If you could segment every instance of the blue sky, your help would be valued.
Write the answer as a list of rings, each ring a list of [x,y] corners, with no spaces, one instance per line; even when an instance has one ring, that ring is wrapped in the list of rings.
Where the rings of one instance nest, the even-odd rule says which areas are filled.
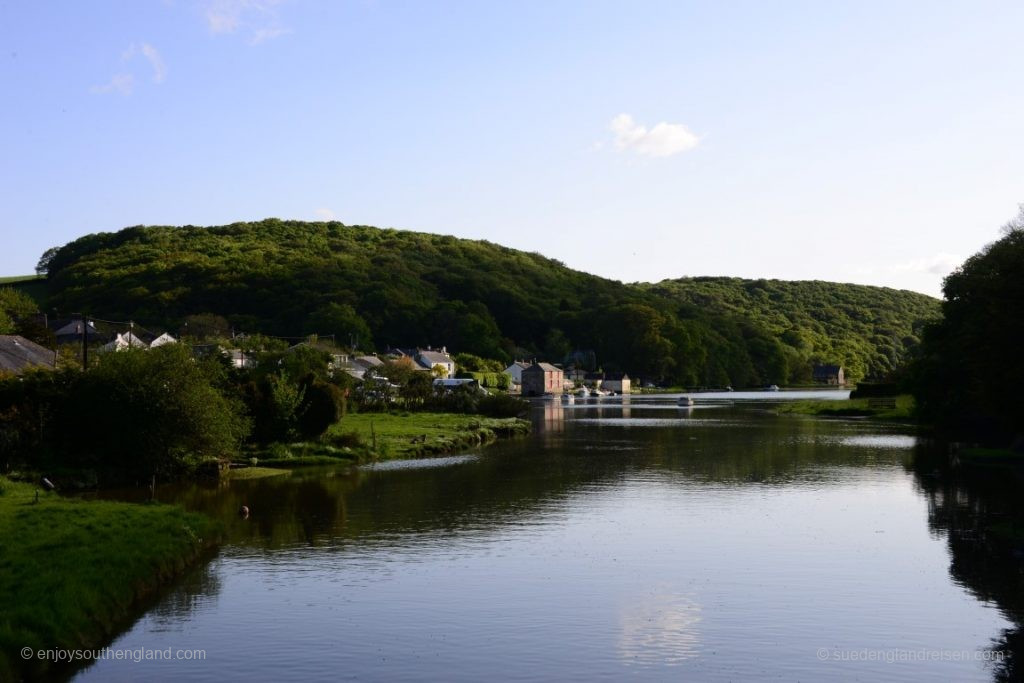
[[[1024,50],[1019,49],[1024,3],[861,2],[316,2],[300,0],[128,0],[121,2],[0,2],[0,141],[0,274],[30,273],[41,251],[88,233],[141,224],[218,224],[269,217],[341,221],[485,239],[557,258],[574,267],[627,282],[695,275],[821,279],[891,286],[938,294],[942,275],[994,238],[1024,198]]]

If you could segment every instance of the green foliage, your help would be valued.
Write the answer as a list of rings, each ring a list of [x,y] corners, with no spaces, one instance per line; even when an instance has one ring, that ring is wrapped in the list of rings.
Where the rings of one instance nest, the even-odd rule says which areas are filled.
[[[480,398],[477,407],[477,412],[482,415],[494,418],[505,418],[518,417],[527,413],[530,405],[528,401],[506,394],[492,394]]]
[[[71,370],[27,373],[19,379],[0,382],[0,445],[10,462],[37,468],[58,465],[95,470],[111,481],[130,481],[155,476],[175,476],[196,467],[204,458],[226,458],[236,451],[249,426],[242,417],[239,403],[225,395],[217,385],[224,381],[218,365],[194,361],[186,348],[180,345],[167,345],[156,349],[106,354],[87,374]]]
[[[237,328],[285,336],[314,332],[333,334],[341,344],[357,340],[360,346],[447,346],[454,351],[505,363],[518,356],[561,362],[570,354],[594,361],[590,365],[629,372],[633,377],[687,385],[751,385],[807,380],[812,362],[842,363],[853,381],[863,376],[883,376],[900,365],[917,339],[922,324],[937,312],[937,302],[923,295],[879,288],[823,283],[703,278],[668,281],[653,285],[627,285],[566,268],[557,261],[484,242],[437,235],[328,223],[270,220],[208,228],[139,227],[82,237],[58,250],[47,263],[51,302],[62,310],[100,310],[108,318],[146,320],[151,326],[173,325],[197,311],[223,317]],[[465,365],[470,372],[494,372],[498,369]]]
[[[884,378],[906,362],[909,351],[917,345],[923,326],[938,316],[938,302],[928,296],[904,290],[814,281],[744,280],[736,278],[700,277],[665,281],[651,285],[641,285],[644,289],[674,301],[684,309],[680,314],[684,319],[695,309],[719,311],[746,318],[752,326],[781,343],[789,381],[796,383],[810,381],[810,366],[815,363],[842,364],[846,369],[848,380],[854,382],[865,377]],[[778,375],[784,365],[779,350],[768,348],[758,342],[753,366],[761,369],[762,380]]]
[[[1019,388],[1024,382],[1024,364],[1021,360],[1021,349],[1024,336],[1024,227],[1024,211],[1022,207],[1020,215],[1005,228],[1006,235],[967,260],[959,269],[946,278],[944,285],[943,320],[926,330],[919,357],[912,368],[910,380],[919,404],[921,417],[946,432],[1003,443],[1024,430],[1024,404],[1019,399]]]
[[[28,318],[38,312],[38,306],[33,299],[19,290],[12,287],[5,286],[0,288],[0,334],[12,334],[19,333],[19,321]]]
[[[299,434],[307,440],[320,438],[330,427],[341,419],[342,405],[342,394],[340,388],[309,375],[304,382],[302,401],[298,409],[297,423]]]

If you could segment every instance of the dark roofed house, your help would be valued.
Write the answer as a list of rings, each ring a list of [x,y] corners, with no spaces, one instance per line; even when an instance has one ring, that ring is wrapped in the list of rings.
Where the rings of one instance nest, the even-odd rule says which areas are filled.
[[[55,353],[50,350],[23,337],[16,335],[0,335],[0,372],[18,374],[32,367],[42,367],[51,369],[55,368]]]
[[[84,326],[89,343],[105,340],[104,336],[99,333],[95,326],[94,321],[90,320],[86,326],[81,318],[76,318],[71,320],[60,322],[55,325],[54,333],[56,337],[58,344],[81,343]]]
[[[813,382],[841,386],[846,384],[844,371],[841,365],[816,365],[813,369]]]
[[[564,375],[562,370],[550,364],[533,362],[529,367],[522,371],[522,396],[542,396],[546,394],[561,394],[563,390]]]

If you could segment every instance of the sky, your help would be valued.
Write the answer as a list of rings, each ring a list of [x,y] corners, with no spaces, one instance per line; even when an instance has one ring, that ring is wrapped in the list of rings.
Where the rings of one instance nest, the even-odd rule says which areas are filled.
[[[702,275],[827,280],[906,288],[938,296],[943,276],[995,238],[1024,200],[1024,52],[1020,47],[1024,2],[600,2],[480,2],[253,0],[0,1],[0,275],[30,274],[42,252],[86,234],[137,225],[215,225],[266,218],[339,221],[483,239],[559,259],[571,267],[627,282]]]

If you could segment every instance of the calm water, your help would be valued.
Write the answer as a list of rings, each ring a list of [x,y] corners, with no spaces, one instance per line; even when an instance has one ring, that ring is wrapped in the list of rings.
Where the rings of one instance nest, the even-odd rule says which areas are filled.
[[[80,681],[177,680],[608,680],[991,680],[1002,670],[983,660],[1015,640],[1020,564],[1000,568],[976,539],[985,512],[1000,509],[1001,495],[960,481],[901,428],[858,422],[776,416],[755,398],[779,400],[790,396],[695,395],[699,405],[681,410],[672,399],[593,400],[536,404],[534,436],[450,458],[388,463],[353,471],[309,470],[279,478],[163,492],[165,496],[224,519],[230,540],[215,557],[164,593],[111,648],[204,648],[206,661],[99,662],[75,676]],[[244,502],[253,510],[247,521],[234,514]]]

